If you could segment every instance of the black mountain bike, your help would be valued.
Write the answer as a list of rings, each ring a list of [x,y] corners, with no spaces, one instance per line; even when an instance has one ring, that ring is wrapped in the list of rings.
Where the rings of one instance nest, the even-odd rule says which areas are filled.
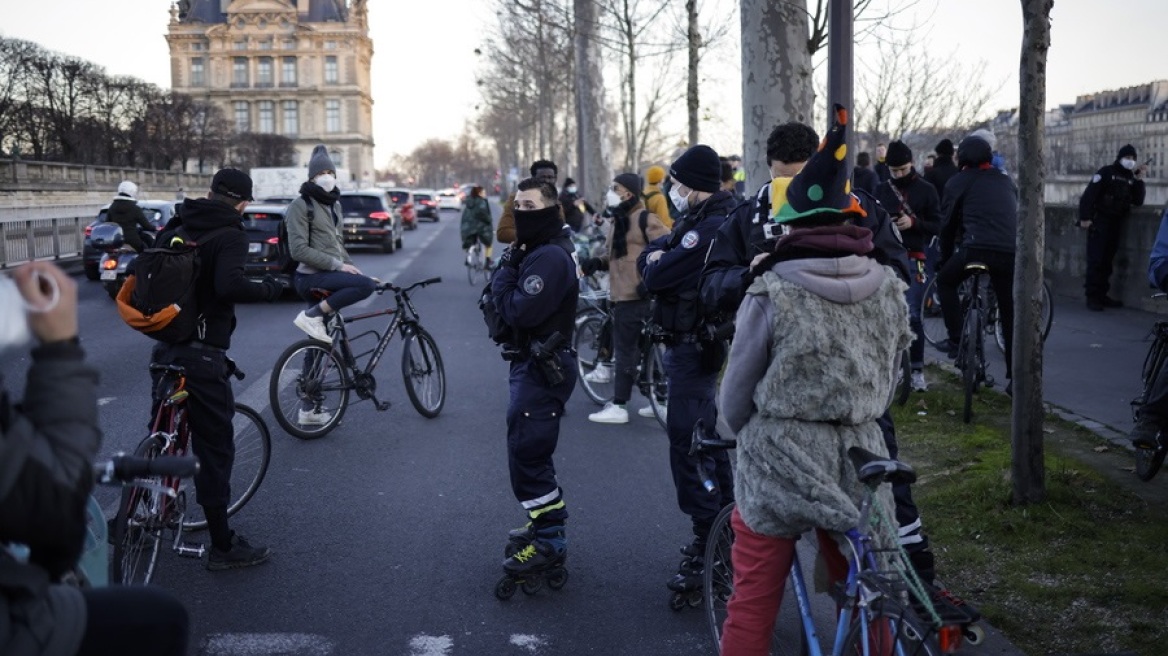
[[[1143,393],[1136,399],[1132,401],[1133,416],[1138,421],[1139,411],[1146,399],[1168,356],[1168,321],[1157,321],[1153,328],[1153,340],[1146,355],[1142,371],[1142,379],[1144,384]],[[1158,432],[1155,438],[1155,448],[1135,448],[1136,471],[1137,477],[1144,481],[1150,481],[1160,469],[1168,452],[1168,439],[1163,432]],[[1166,294],[1156,294],[1157,298],[1166,298]]]
[[[407,394],[415,409],[426,418],[436,418],[445,402],[445,375],[442,359],[434,339],[422,326],[410,296],[412,289],[442,282],[439,276],[400,288],[390,283],[379,283],[375,289],[378,295],[390,290],[394,296],[394,307],[349,317],[333,312],[326,325],[332,339],[331,344],[312,339],[301,340],[288,347],[276,362],[270,381],[270,403],[278,423],[290,434],[301,439],[316,439],[324,436],[339,424],[348,406],[351,391],[361,400],[371,400],[378,411],[388,410],[391,403],[377,399],[374,371],[395,333],[400,334],[403,344],[401,367]],[[384,334],[372,329],[350,338],[344,326],[356,321],[386,315],[391,317]],[[368,335],[377,340],[369,350],[357,353],[354,344]],[[314,295],[326,299],[327,292],[314,289]],[[368,356],[363,368],[357,361]]]
[[[973,396],[981,384],[991,388],[994,380],[986,373],[985,334],[988,318],[989,301],[986,293],[989,270],[985,264],[978,262],[970,262],[964,267],[969,276],[962,282],[963,314],[962,330],[958,346],[957,365],[961,369],[964,394],[963,422],[969,424],[972,418],[972,406]]]

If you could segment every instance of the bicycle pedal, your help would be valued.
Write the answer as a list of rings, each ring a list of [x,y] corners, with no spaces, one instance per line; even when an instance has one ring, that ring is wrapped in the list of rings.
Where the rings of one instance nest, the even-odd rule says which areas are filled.
[[[387,401],[379,401],[375,399],[373,401],[375,408],[379,411],[384,411],[388,410],[391,406],[391,402]]]
[[[205,545],[201,543],[175,543],[174,552],[181,556],[191,558],[202,558],[206,551]]]

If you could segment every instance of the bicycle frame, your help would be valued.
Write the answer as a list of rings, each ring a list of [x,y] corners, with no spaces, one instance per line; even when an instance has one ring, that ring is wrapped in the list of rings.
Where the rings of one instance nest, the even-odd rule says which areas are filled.
[[[395,307],[389,307],[376,311],[343,318],[339,312],[334,315],[333,324],[336,331],[333,342],[333,347],[340,355],[347,369],[360,376],[369,376],[378,364],[395,333],[400,332],[403,339],[409,335],[413,327],[419,325],[420,317],[405,288],[394,292]],[[379,333],[373,329],[360,333],[353,337],[348,336],[345,325],[358,321],[386,315],[391,316],[390,322],[384,333]],[[350,343],[371,333],[378,339],[377,345],[369,351],[355,354]],[[367,355],[371,355],[362,370],[359,366],[358,359]],[[345,385],[352,389],[357,387],[357,380],[348,380]]]

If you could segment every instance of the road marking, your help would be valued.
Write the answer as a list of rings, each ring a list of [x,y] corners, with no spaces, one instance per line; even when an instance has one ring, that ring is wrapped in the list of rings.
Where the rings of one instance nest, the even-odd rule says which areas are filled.
[[[205,656],[262,656],[278,654],[282,656],[328,656],[333,653],[334,647],[332,641],[322,635],[299,633],[234,633],[232,634],[211,634],[207,637],[204,647],[200,653]]]
[[[524,649],[531,653],[537,653],[539,648],[546,644],[545,639],[539,636],[523,634],[513,634],[510,638],[510,644]]]
[[[445,635],[441,636],[429,636],[424,634],[420,634],[410,639],[410,647],[411,651],[410,656],[449,656],[453,647],[453,641],[451,637]]]
[[[100,407],[111,403],[117,399],[117,397],[103,397],[98,399],[97,404]]]

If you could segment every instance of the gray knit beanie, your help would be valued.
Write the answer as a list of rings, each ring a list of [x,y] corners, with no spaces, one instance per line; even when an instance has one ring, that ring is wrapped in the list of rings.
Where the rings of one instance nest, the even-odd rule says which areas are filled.
[[[330,170],[335,172],[336,168],[327,151],[325,146],[322,144],[316,146],[313,150],[310,159],[308,169],[308,179],[312,180],[323,171]]]

